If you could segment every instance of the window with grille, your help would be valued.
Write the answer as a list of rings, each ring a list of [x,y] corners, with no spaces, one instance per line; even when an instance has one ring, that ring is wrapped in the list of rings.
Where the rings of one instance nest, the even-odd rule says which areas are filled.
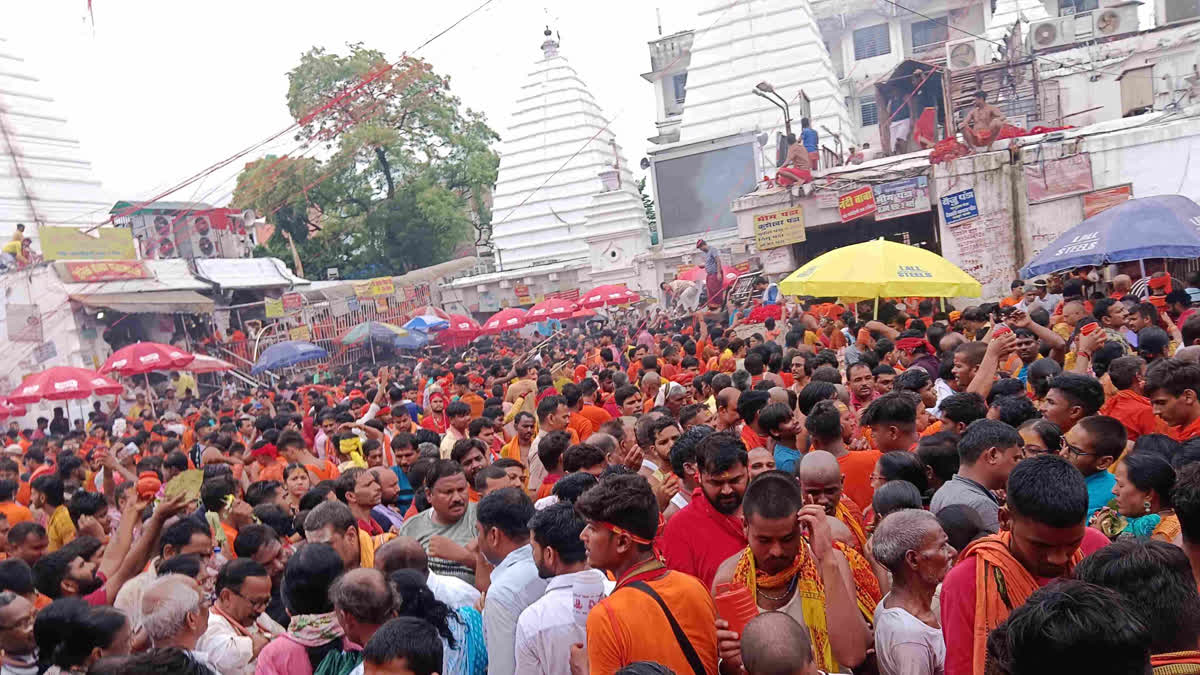
[[[921,50],[947,41],[949,29],[947,25],[945,17],[938,18],[933,19],[917,21],[910,25],[912,47],[914,51]]]
[[[860,99],[860,113],[862,126],[870,126],[878,123],[878,111],[876,101],[874,97],[864,97]]]
[[[855,60],[861,60],[883,55],[890,54],[890,38],[889,27],[886,23],[855,30],[853,33]]]

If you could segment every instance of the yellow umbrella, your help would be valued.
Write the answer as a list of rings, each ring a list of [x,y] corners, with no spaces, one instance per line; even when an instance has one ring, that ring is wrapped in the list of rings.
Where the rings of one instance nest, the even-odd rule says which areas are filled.
[[[981,283],[944,258],[924,249],[881,239],[877,239],[830,251],[810,261],[779,283],[780,291],[787,295],[865,299],[903,297],[979,297],[982,293]]]

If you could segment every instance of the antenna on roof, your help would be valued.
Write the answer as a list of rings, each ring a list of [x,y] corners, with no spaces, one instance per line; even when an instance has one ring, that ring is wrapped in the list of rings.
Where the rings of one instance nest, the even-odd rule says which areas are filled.
[[[661,37],[663,34],[661,14],[661,8],[656,8],[656,14],[658,35]]]

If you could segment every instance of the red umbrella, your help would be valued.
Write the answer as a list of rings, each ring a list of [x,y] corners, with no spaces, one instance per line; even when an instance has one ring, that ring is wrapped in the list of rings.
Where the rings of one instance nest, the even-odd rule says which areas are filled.
[[[594,308],[612,305],[619,305],[631,303],[640,300],[640,296],[621,284],[619,285],[601,285],[584,294],[579,304],[586,308]]]
[[[123,376],[129,376],[163,370],[182,370],[194,360],[197,356],[172,346],[153,342],[139,342],[118,350],[111,355],[98,371],[102,376],[114,371]]]
[[[706,281],[707,275],[704,266],[698,266],[685,271],[675,278],[690,281]],[[727,266],[722,266],[723,284],[724,287],[728,287],[734,283],[740,274],[735,268]]]
[[[101,396],[119,394],[124,390],[124,386],[91,370],[75,367],[58,366],[27,376],[22,382],[8,397],[9,403],[22,404],[36,403],[44,399],[56,401],[87,398],[93,395]]]
[[[411,316],[420,316],[435,315],[446,320],[450,320],[453,315],[450,314],[443,310],[430,305],[415,308],[411,314]]]
[[[207,373],[234,370],[234,365],[221,359],[205,355],[195,355],[195,358],[189,365],[182,369],[194,373]]]
[[[481,328],[481,334],[496,334],[505,331],[516,330],[525,325],[527,321],[527,313],[524,309],[509,307],[498,312],[484,322]]]
[[[6,419],[10,417],[22,417],[27,414],[26,406],[14,404],[3,398],[0,398],[0,420]]]
[[[478,322],[471,317],[459,314],[450,314],[448,319],[450,323],[448,328],[436,333],[436,341],[443,344],[466,344],[479,335],[481,328]]]
[[[561,319],[568,317],[579,308],[575,303],[557,298],[551,298],[536,304],[529,309],[527,315],[528,321],[535,322],[539,322],[554,318]]]
[[[597,316],[597,314],[594,310],[588,309],[581,309],[571,314],[568,318],[573,319],[585,319]]]

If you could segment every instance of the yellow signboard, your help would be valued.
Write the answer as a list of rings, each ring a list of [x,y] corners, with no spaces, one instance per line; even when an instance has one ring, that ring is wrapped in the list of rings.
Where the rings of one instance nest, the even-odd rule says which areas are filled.
[[[302,325],[297,327],[290,329],[288,333],[290,339],[298,341],[311,341],[311,331],[309,325]]]
[[[805,241],[806,235],[804,225],[803,209],[799,207],[785,209],[766,213],[754,216],[755,241],[758,250],[763,251]]]
[[[265,298],[264,302],[265,306],[265,316],[268,318],[279,318],[285,315],[283,303],[281,299],[275,298]]]
[[[46,260],[136,260],[137,256],[131,229],[120,227],[108,227],[95,229],[93,236],[73,227],[38,226],[39,245],[43,256]]]
[[[353,287],[357,298],[367,298],[380,296],[393,295],[395,291],[394,283],[391,277],[382,277],[353,283]]]

